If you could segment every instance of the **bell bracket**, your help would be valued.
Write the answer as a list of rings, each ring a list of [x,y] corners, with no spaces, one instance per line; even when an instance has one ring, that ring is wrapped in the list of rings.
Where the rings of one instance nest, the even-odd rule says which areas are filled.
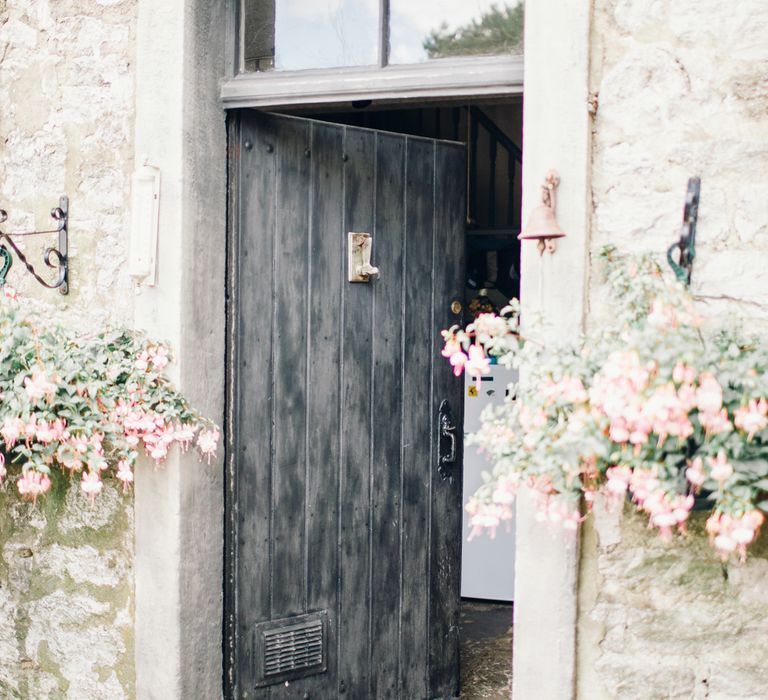
[[[683,217],[683,222],[679,238],[667,251],[667,260],[677,279],[685,284],[690,286],[693,261],[695,257],[695,242],[701,183],[700,177],[692,177],[688,180]],[[679,252],[677,262],[673,257],[676,248]]]

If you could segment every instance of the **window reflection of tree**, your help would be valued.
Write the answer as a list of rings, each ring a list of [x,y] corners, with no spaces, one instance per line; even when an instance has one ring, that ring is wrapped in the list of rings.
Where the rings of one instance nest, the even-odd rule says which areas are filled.
[[[487,55],[506,53],[521,53],[523,42],[524,6],[521,2],[514,7],[493,5],[478,19],[474,19],[454,30],[450,30],[446,22],[442,23],[438,29],[432,30],[422,44],[430,59],[454,56]]]

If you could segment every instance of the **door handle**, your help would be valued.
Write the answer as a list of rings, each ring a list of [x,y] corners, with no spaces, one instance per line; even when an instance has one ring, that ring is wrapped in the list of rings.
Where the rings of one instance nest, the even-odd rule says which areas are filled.
[[[372,237],[370,233],[358,232],[348,232],[348,280],[351,282],[368,282],[379,277],[379,268],[371,264]]]
[[[449,402],[444,399],[440,404],[438,416],[438,469],[440,476],[444,479],[451,477],[451,465],[455,464],[457,457],[457,446],[456,425]]]

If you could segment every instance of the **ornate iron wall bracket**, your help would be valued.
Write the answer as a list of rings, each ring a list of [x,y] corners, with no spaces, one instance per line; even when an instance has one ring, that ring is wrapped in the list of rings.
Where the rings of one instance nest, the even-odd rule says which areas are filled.
[[[678,280],[690,286],[692,267],[695,256],[695,239],[700,193],[701,181],[699,177],[693,177],[688,180],[682,227],[679,240],[670,247],[667,252],[667,259]],[[674,260],[673,254],[675,249],[679,249],[678,262]]]
[[[4,285],[13,261],[11,253],[3,243],[7,242],[27,269],[40,284],[49,289],[58,289],[61,294],[68,294],[68,196],[60,196],[59,205],[51,210],[51,216],[56,223],[57,227],[49,230],[8,233],[0,230],[0,286]],[[47,266],[57,270],[57,277],[55,282],[49,282],[38,273],[14,241],[14,237],[32,236],[58,233],[58,248],[52,246],[45,249],[43,259]],[[6,210],[0,210],[0,223],[6,222],[8,216]]]

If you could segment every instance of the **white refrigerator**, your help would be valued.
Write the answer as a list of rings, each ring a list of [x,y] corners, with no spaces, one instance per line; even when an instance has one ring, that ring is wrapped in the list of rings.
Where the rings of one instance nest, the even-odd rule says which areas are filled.
[[[515,549],[515,537],[514,518],[510,522],[510,529],[503,523],[497,530],[494,539],[485,533],[476,536],[469,542],[468,513],[463,512],[463,536],[461,590],[462,597],[503,601],[512,601],[514,593]],[[492,364],[490,374],[476,380],[469,376],[465,378],[464,398],[465,402],[464,436],[477,430],[480,425],[480,416],[484,408],[491,404],[498,405],[504,402],[510,382],[517,381],[517,371]],[[466,446],[464,452],[463,506],[482,483],[481,473],[493,469],[491,465],[475,446]]]

